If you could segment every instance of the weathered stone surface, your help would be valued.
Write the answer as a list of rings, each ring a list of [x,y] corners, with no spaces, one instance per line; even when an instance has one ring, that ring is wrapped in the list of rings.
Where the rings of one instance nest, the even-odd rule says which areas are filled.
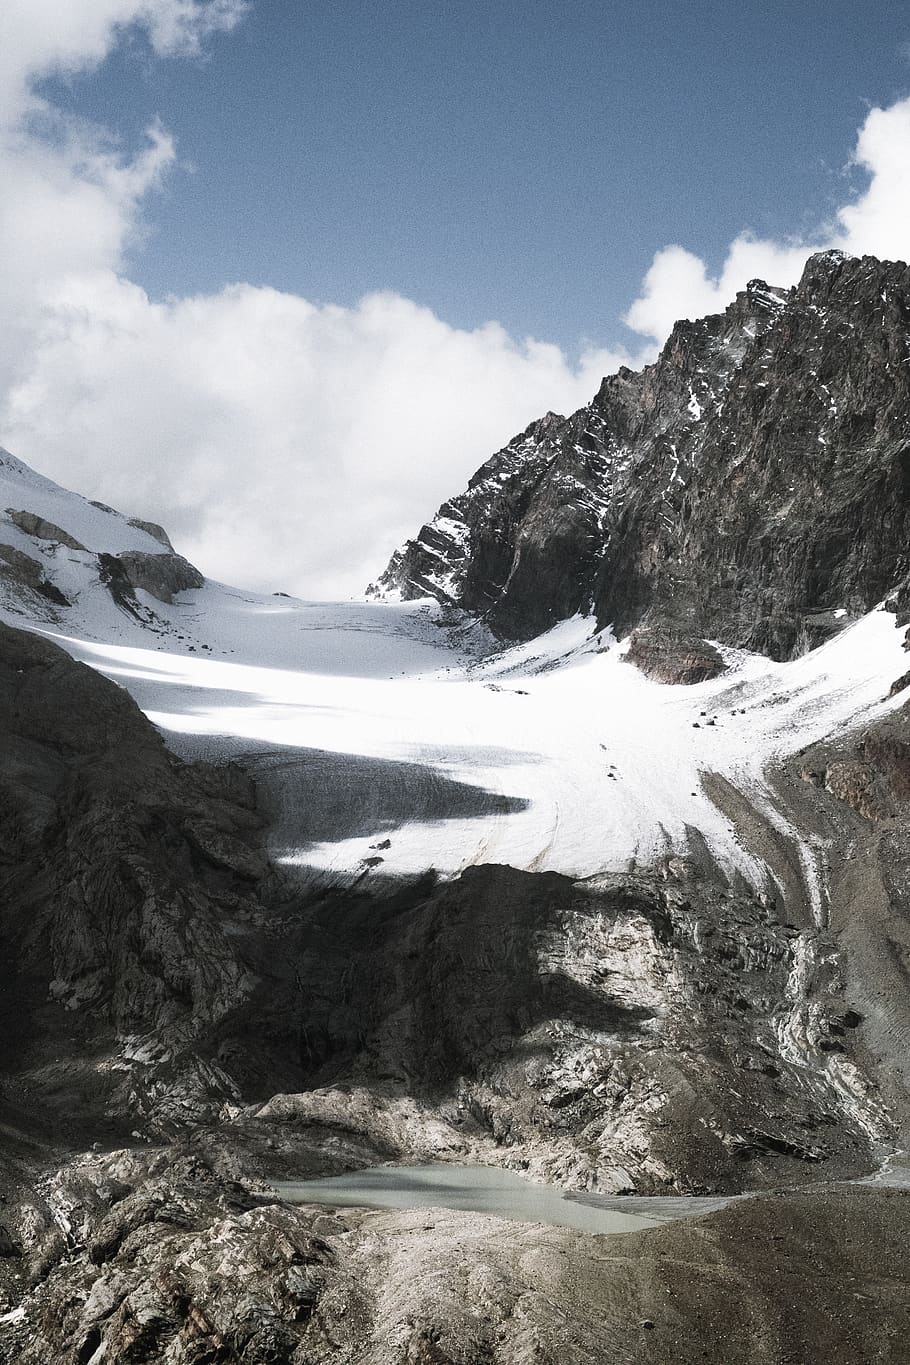
[[[68,600],[53,583],[46,578],[43,566],[36,560],[16,547],[0,544],[0,582],[7,584],[15,590],[25,589],[37,593],[55,606],[69,606]]]
[[[348,1128],[431,1159],[434,1153],[477,1155],[494,1148],[538,1175],[581,1188],[612,1189],[621,1169],[624,1183],[642,1191],[729,1189],[777,1182],[785,1170],[806,1176],[806,1162],[831,1170],[863,1159],[870,1133],[883,1122],[873,1099],[866,1108],[858,1076],[855,1108],[840,1103],[839,1059],[831,1059],[815,1021],[800,1029],[802,1051],[797,1061],[782,1054],[781,1031],[794,1009],[787,987],[800,955],[805,986],[817,993],[819,1013],[841,1009],[832,945],[819,939],[809,952],[797,927],[781,923],[766,904],[704,871],[678,866],[662,875],[605,878],[589,883],[495,867],[472,869],[429,895],[412,892],[385,906],[348,894],[302,916],[293,956],[306,1003],[301,1020],[311,1066],[308,1091],[261,1116]],[[815,1132],[820,1095],[832,1122]]]
[[[128,519],[128,524],[144,532],[162,544],[168,552],[174,553],[174,548],[167,533],[163,527],[156,523],[133,517]]]
[[[650,678],[663,683],[693,685],[718,676],[725,670],[724,660],[718,649],[706,641],[684,636],[676,632],[639,628],[632,634],[626,660]]]
[[[261,985],[256,962],[269,935],[258,926],[265,912],[256,890],[270,872],[258,846],[259,822],[248,783],[235,772],[179,765],[125,692],[44,640],[3,626],[0,630],[0,921],[6,951],[1,1007],[5,1040],[0,1056],[11,1094],[23,1086],[49,1122],[63,1105],[72,1125],[148,1124],[163,1131],[183,1117],[195,1122],[239,1091],[219,1057],[220,1031],[242,1016]],[[255,1042],[245,1065],[268,1076],[267,1047]],[[294,1075],[293,1053],[274,1070],[274,1082]]]
[[[198,569],[181,556],[173,553],[161,554],[149,554],[139,551],[126,551],[117,556],[122,565],[127,579],[134,589],[142,589],[162,602],[171,603],[175,594],[182,591],[203,587],[205,578]]]
[[[87,548],[66,531],[41,517],[26,510],[16,510],[7,508],[6,516],[24,533],[39,539],[55,542],[75,550],[83,551]]]
[[[906,1249],[910,1212],[904,1190],[844,1186],[749,1199],[696,1221],[678,1221],[652,1231],[601,1238],[443,1209],[384,1213],[288,1208],[220,1180],[199,1160],[115,1153],[64,1167],[48,1182],[49,1198],[76,1221],[65,1262],[50,1268],[26,1295],[27,1318],[4,1325],[0,1338],[2,1365],[83,1365],[94,1359],[109,1365],[415,1365],[582,1365],[612,1360],[760,1365],[848,1365],[865,1360],[898,1361],[910,1321]],[[136,1205],[129,1232],[100,1265],[84,1253],[104,1206],[86,1195],[86,1186],[112,1165],[125,1172],[134,1191],[157,1188],[169,1201]]]
[[[563,422],[552,416],[530,428],[477,473],[470,486],[395,556],[378,587],[409,597],[429,593],[480,614],[505,637],[528,638],[577,610],[592,610],[622,636],[643,622],[787,658],[813,646],[879,601],[907,577],[910,536],[910,456],[906,433],[910,380],[904,360],[910,315],[910,269],[905,265],[829,252],[811,259],[798,286],[786,292],[754,280],[722,315],[677,324],[657,361],[637,374],[625,368],[605,380],[593,402]]]
[[[877,823],[897,817],[906,818],[910,805],[910,712],[906,704],[898,712],[853,736],[836,747],[820,746],[812,752],[811,762],[820,766],[820,783],[834,796],[870,821]]]

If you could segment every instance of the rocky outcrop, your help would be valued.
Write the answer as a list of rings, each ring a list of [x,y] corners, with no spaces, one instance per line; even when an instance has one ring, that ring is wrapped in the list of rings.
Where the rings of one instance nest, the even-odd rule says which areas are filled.
[[[835,1042],[851,1033],[853,1054],[875,1074],[883,1108],[890,1114],[898,1147],[910,1141],[910,902],[907,889],[910,884],[910,709],[905,705],[875,724],[806,750],[785,769],[781,787],[790,820],[807,832],[821,883],[826,889],[828,933],[835,943],[848,1011],[846,1025],[834,1031]]]
[[[471,609],[482,613],[496,604],[499,587],[509,575],[514,537],[559,449],[557,437],[564,424],[563,417],[550,413],[530,426],[493,457],[473,476],[465,493],[444,504],[418,537],[397,551],[381,578],[367,589],[368,596],[400,596],[405,600],[431,595],[443,602],[471,603]]]
[[[7,508],[6,514],[10,521],[26,534],[38,539],[60,544],[74,550],[84,551],[86,547],[66,531],[40,516],[25,510],[16,510]]]
[[[125,692],[40,638],[0,627],[0,931],[4,944],[2,1068],[6,1103],[22,1102],[52,1128],[62,1106],[72,1127],[167,1130],[185,1120],[196,1122],[242,1090],[247,1074],[272,1072],[274,1089],[295,1074],[293,1049],[268,1063],[269,1047],[260,1040],[240,1055],[235,1076],[218,1049],[245,1016],[268,974],[268,916],[259,891],[270,871],[258,847],[259,825],[249,785],[235,770],[179,765]]]
[[[590,1365],[594,1361],[706,1362],[710,1365],[844,1365],[873,1360],[898,1362],[910,1323],[906,1247],[910,1218],[905,1190],[844,1186],[743,1200],[704,1218],[605,1239],[442,1209],[376,1213],[286,1206],[218,1175],[196,1150],[178,1152],[112,1152],[71,1162],[46,1181],[45,1194],[67,1231],[54,1227],[66,1254],[49,1265],[31,1241],[42,1237],[43,1215],[35,1201],[21,1274],[26,1286],[21,1316],[0,1324],[0,1360],[5,1365],[82,1365],[103,1359],[106,1365],[327,1365],[527,1365]]]
[[[136,590],[140,589],[162,602],[171,604],[176,593],[204,586],[204,576],[190,563],[177,554],[152,555],[141,552],[124,552],[119,555],[102,553],[97,556],[100,580],[107,589],[117,606],[139,620],[154,621],[154,613],[136,597]]]
[[[135,517],[127,519],[129,525],[144,532],[163,545],[168,552],[174,553],[174,547],[166,531],[161,525]]]
[[[141,589],[162,602],[172,603],[175,595],[183,591],[203,587],[205,579],[199,570],[183,557],[175,553],[151,554],[139,551],[125,551],[116,556],[123,568],[126,579],[134,589]]]
[[[662,683],[692,685],[717,677],[724,671],[726,666],[719,650],[708,642],[683,636],[673,631],[641,628],[633,632],[625,659],[647,676]]]
[[[0,475],[4,503],[12,503],[0,519],[0,605],[8,619],[66,621],[70,634],[97,633],[103,620],[112,635],[118,634],[117,613],[96,593],[99,581],[107,589],[114,604],[158,635],[168,627],[162,615],[135,594],[146,593],[161,603],[171,604],[179,593],[204,586],[204,576],[183,557],[175,553],[166,532],[155,523],[125,517],[102,503],[88,500],[53,483],[7,453],[0,450]]]
[[[307,1091],[260,1116],[354,1130],[429,1159],[436,1153],[500,1160],[571,1187],[645,1192],[729,1190],[848,1169],[869,1159],[870,1141],[887,1133],[888,1124],[848,1052],[830,1052],[827,1023],[845,1012],[831,944],[816,945],[817,971],[802,970],[815,995],[814,1014],[796,1055],[786,1038],[795,1002],[789,984],[804,957],[803,928],[698,864],[674,858],[661,875],[603,878],[577,884],[555,874],[529,874],[502,867],[477,867],[431,892],[417,887],[384,904],[349,892],[302,913],[292,957],[305,1003],[300,1021],[309,1064]]]
[[[37,594],[55,606],[69,606],[68,600],[52,582],[46,578],[43,566],[29,555],[13,546],[0,544],[0,583],[11,589],[14,597],[21,600],[23,590]]]
[[[804,753],[800,762],[801,776],[817,787],[823,788],[841,802],[875,825],[898,820],[902,822],[910,818],[910,708],[906,702],[897,712],[839,742],[816,746]]]
[[[505,637],[528,638],[578,610],[590,610],[622,636],[643,623],[789,658],[812,646],[879,601],[907,575],[910,525],[910,459],[906,438],[910,385],[905,359],[910,313],[910,270],[908,266],[830,252],[811,258],[797,287],[783,292],[754,280],[721,315],[677,324],[657,361],[637,374],[625,368],[605,380],[592,403],[564,421],[550,417],[512,442],[394,558],[378,586],[411,597],[430,594],[478,613]]]

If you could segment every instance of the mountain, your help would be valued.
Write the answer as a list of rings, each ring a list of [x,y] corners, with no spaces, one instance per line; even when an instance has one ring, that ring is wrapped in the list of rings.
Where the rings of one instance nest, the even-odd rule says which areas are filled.
[[[124,617],[131,617],[139,626],[156,627],[155,603],[171,604],[176,593],[203,586],[203,575],[175,551],[164,529],[153,523],[126,517],[112,509],[68,491],[33,470],[4,450],[0,454],[0,607],[29,621],[68,621],[83,631],[99,631],[104,636],[113,635]]]
[[[656,362],[638,373],[625,369],[605,379],[593,401],[566,420],[549,413],[503,449],[394,556],[373,591],[407,600],[429,595],[479,614],[505,639],[528,639],[578,611],[591,611],[620,637],[641,625],[682,637],[707,638],[784,659],[794,657],[869,610],[904,579],[910,568],[910,449],[908,445],[910,270],[906,265],[827,252],[810,258],[799,284],[787,292],[754,280],[722,314],[676,325]]]
[[[901,435],[909,420],[907,267],[825,254],[788,293],[754,283],[720,316],[678,325],[656,365],[606,379],[593,403],[568,420],[548,414],[499,453],[388,568],[369,603],[311,603],[214,584],[175,552],[162,528],[100,507],[0,455],[0,1262],[0,1362],[21,1365],[587,1365],[606,1359],[765,1364],[901,1360],[908,1318],[906,1149],[910,1134],[910,935],[910,678],[904,641],[910,613]],[[647,1222],[606,1236],[496,1217],[480,1205],[426,1207],[408,1168],[506,1170],[563,1191],[578,1216],[637,1214]],[[373,1167],[403,1164],[401,1208],[298,1203],[286,1183],[360,1172],[369,1203]]]
[[[583,1365],[620,1345],[630,1360],[653,1331],[655,1359],[727,1361],[731,1339],[753,1361],[883,1359],[906,1310],[906,1192],[882,1185],[818,1184],[877,1166],[908,1125],[906,922],[909,720],[905,707],[845,740],[808,750],[782,775],[801,829],[828,824],[826,921],[819,926],[802,888],[797,851],[765,828],[766,853],[784,889],[775,903],[702,857],[584,881],[487,865],[451,879],[308,892],[267,860],[266,815],[242,772],[176,760],[124,691],[33,633],[2,629],[0,682],[3,1013],[0,1276],[0,1358],[5,1361],[244,1362],[519,1364],[532,1331],[539,1360]],[[684,1221],[603,1240],[466,1212],[407,1210],[394,1214],[288,1205],[269,1183],[393,1161],[439,1160],[511,1165],[622,1207],[628,1192],[775,1191]],[[876,1312],[857,1311],[844,1283],[875,1299]]]

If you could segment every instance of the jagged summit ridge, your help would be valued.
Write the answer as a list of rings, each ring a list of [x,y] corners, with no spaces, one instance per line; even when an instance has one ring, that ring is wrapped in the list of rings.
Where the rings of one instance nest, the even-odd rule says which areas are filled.
[[[810,257],[798,286],[786,291],[754,279],[721,314],[677,323],[657,360],[639,372],[624,368],[604,380],[591,403],[563,421],[550,415],[512,441],[393,558],[374,590],[410,598],[431,595],[483,616],[503,637],[528,638],[582,609],[625,634],[643,621],[790,658],[879,601],[907,572],[908,511],[905,431],[910,415],[910,383],[906,363],[910,333],[910,272],[905,265],[831,251]]]

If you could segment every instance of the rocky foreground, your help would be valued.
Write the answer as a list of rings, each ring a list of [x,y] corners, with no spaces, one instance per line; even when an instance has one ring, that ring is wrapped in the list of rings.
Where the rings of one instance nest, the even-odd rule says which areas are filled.
[[[747,854],[771,873],[761,892],[717,863],[699,830],[652,863],[582,880],[491,864],[450,879],[388,877],[379,851],[340,886],[271,862],[277,839],[268,765],[180,763],[126,693],[36,634],[0,626],[0,1361],[28,1365],[598,1365],[602,1362],[839,1365],[907,1360],[910,1188],[899,1154],[910,1145],[910,705],[899,703],[910,674],[881,684],[895,699],[888,718],[808,746],[768,776],[775,800],[757,805],[735,765],[696,779]],[[493,458],[392,561],[376,591],[454,603],[507,639],[526,639],[582,608],[631,638],[627,659],[657,684],[698,684],[725,669],[724,643],[791,659],[887,599],[900,624],[910,623],[909,275],[906,266],[825,253],[790,292],[753,282],[721,316],[678,324],[656,365],[607,378],[592,403],[567,420],[548,414]],[[0,479],[16,502],[1,516],[0,597],[11,618],[101,640],[167,641],[194,654],[214,647],[166,606],[202,581],[157,527],[74,497],[0,453]],[[661,1199],[672,1214],[692,1194],[722,1199],[722,1208],[642,1232],[596,1237],[454,1211],[340,1212],[283,1204],[268,1182],[328,1175],[381,1163],[442,1162],[498,1164],[596,1200]],[[439,785],[440,838],[458,799],[475,788]],[[300,803],[321,779],[300,757]],[[306,844],[307,810],[295,809],[293,839]],[[370,763],[354,763],[369,790]]]
[[[124,692],[39,637],[3,627],[0,637],[0,920],[4,941],[0,1360],[46,1362],[484,1362],[899,1360],[904,1326],[910,1197],[904,1190],[829,1183],[871,1171],[906,1135],[909,946],[902,898],[910,849],[910,716],[902,709],[867,733],[801,754],[778,784],[801,828],[827,838],[831,853],[825,924],[812,915],[795,850],[730,791],[715,793],[789,890],[776,904],[727,879],[698,844],[653,871],[586,881],[482,866],[439,886],[431,878],[364,891],[306,891],[270,866],[254,788],[239,770],[180,764]],[[445,1159],[505,1164],[567,1187],[607,1194],[768,1191],[702,1219],[601,1239],[452,1212],[336,1213],[284,1206],[267,1193],[268,1178],[317,1176],[376,1162]]]

